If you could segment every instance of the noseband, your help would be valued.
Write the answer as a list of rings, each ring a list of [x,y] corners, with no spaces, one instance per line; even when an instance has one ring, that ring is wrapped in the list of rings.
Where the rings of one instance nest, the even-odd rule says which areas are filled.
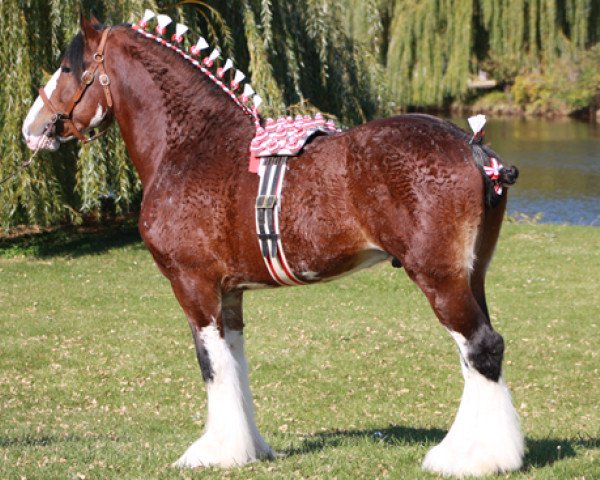
[[[72,114],[75,107],[81,99],[86,90],[93,82],[95,78],[97,69],[99,71],[98,80],[103,88],[107,104],[109,110],[112,109],[113,104],[109,86],[110,81],[104,67],[104,51],[107,38],[111,28],[107,28],[103,32],[97,51],[93,55],[94,62],[89,70],[85,70],[82,75],[80,84],[73,96],[65,111],[62,112],[54,106],[46,94],[43,87],[39,89],[39,94],[45,105],[53,114],[50,122],[47,135],[51,136],[55,134],[57,121],[62,121],[65,129],[62,136],[67,137],[72,135],[76,137],[84,143],[88,143],[106,133],[108,127],[97,134],[87,138],[82,131],[78,129],[73,120]]]

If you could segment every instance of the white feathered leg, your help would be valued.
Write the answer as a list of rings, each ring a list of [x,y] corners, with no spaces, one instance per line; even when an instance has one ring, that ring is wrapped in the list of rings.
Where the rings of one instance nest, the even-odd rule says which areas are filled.
[[[211,465],[225,467],[241,465],[263,458],[273,458],[273,452],[260,435],[255,424],[253,409],[253,402],[249,387],[247,367],[244,352],[242,332],[225,329],[225,338],[222,338],[214,324],[202,329],[200,335],[211,365],[213,378],[206,383],[208,399],[208,416],[205,431],[201,438],[192,444],[174,466],[191,468]]]
[[[423,463],[423,469],[445,475],[451,475],[460,477],[472,475],[477,476],[517,470],[522,466],[524,450],[524,442],[517,413],[513,406],[510,394],[502,377],[496,382],[489,380],[466,362],[468,344],[460,334],[452,333],[461,351],[461,363],[465,384],[458,412],[454,422],[447,435],[440,444],[429,451]]]

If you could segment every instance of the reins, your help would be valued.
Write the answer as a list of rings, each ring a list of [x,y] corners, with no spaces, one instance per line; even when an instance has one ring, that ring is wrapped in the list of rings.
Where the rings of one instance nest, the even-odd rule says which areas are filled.
[[[31,164],[41,148],[43,142],[47,137],[46,130],[38,142],[36,148],[27,161],[23,162],[19,165],[18,170],[6,176],[0,180],[0,185],[2,185],[8,181],[14,178]],[[49,124],[46,128],[47,129],[49,128]]]
[[[49,125],[50,129],[47,133],[49,137],[55,135],[56,125],[58,121],[62,121],[64,126],[68,127],[61,136],[66,137],[73,135],[85,144],[96,139],[108,131],[108,127],[100,132],[89,137],[86,137],[82,130],[78,129],[73,120],[72,116],[74,108],[78,104],[86,90],[93,82],[96,76],[96,71],[99,71],[98,80],[103,89],[109,111],[113,105],[112,96],[110,90],[110,80],[106,72],[104,65],[104,51],[108,35],[111,29],[110,27],[104,30],[97,50],[93,55],[94,62],[89,70],[85,70],[81,77],[81,81],[70,102],[64,112],[59,111],[52,103],[48,97],[43,87],[39,89],[39,95],[45,105],[53,114]]]

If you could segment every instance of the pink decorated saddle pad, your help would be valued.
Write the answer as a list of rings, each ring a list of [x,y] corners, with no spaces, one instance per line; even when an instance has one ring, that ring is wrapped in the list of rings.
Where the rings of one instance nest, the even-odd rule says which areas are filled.
[[[251,160],[249,170],[256,173],[258,166],[258,159],[262,157],[279,156],[294,156],[298,155],[309,139],[318,132],[330,134],[340,131],[333,120],[327,120],[318,112],[314,117],[307,115],[298,115],[294,118],[290,116],[286,117],[280,117],[276,120],[268,118],[264,126],[257,126],[256,133],[250,145]]]

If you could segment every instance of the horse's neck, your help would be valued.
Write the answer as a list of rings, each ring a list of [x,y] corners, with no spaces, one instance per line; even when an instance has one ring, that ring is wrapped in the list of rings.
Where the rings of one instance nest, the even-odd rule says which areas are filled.
[[[247,155],[250,140],[254,131],[253,123],[235,103],[191,65],[176,54],[131,32],[124,32],[119,37],[120,43],[108,56],[111,62],[111,89],[115,98],[114,112],[130,156],[145,188],[149,186],[163,162],[188,161],[193,158],[202,158],[198,163],[199,170],[209,168],[212,161],[216,161],[217,151],[219,163],[244,161],[238,157]],[[227,148],[218,148],[221,142],[226,143]]]

